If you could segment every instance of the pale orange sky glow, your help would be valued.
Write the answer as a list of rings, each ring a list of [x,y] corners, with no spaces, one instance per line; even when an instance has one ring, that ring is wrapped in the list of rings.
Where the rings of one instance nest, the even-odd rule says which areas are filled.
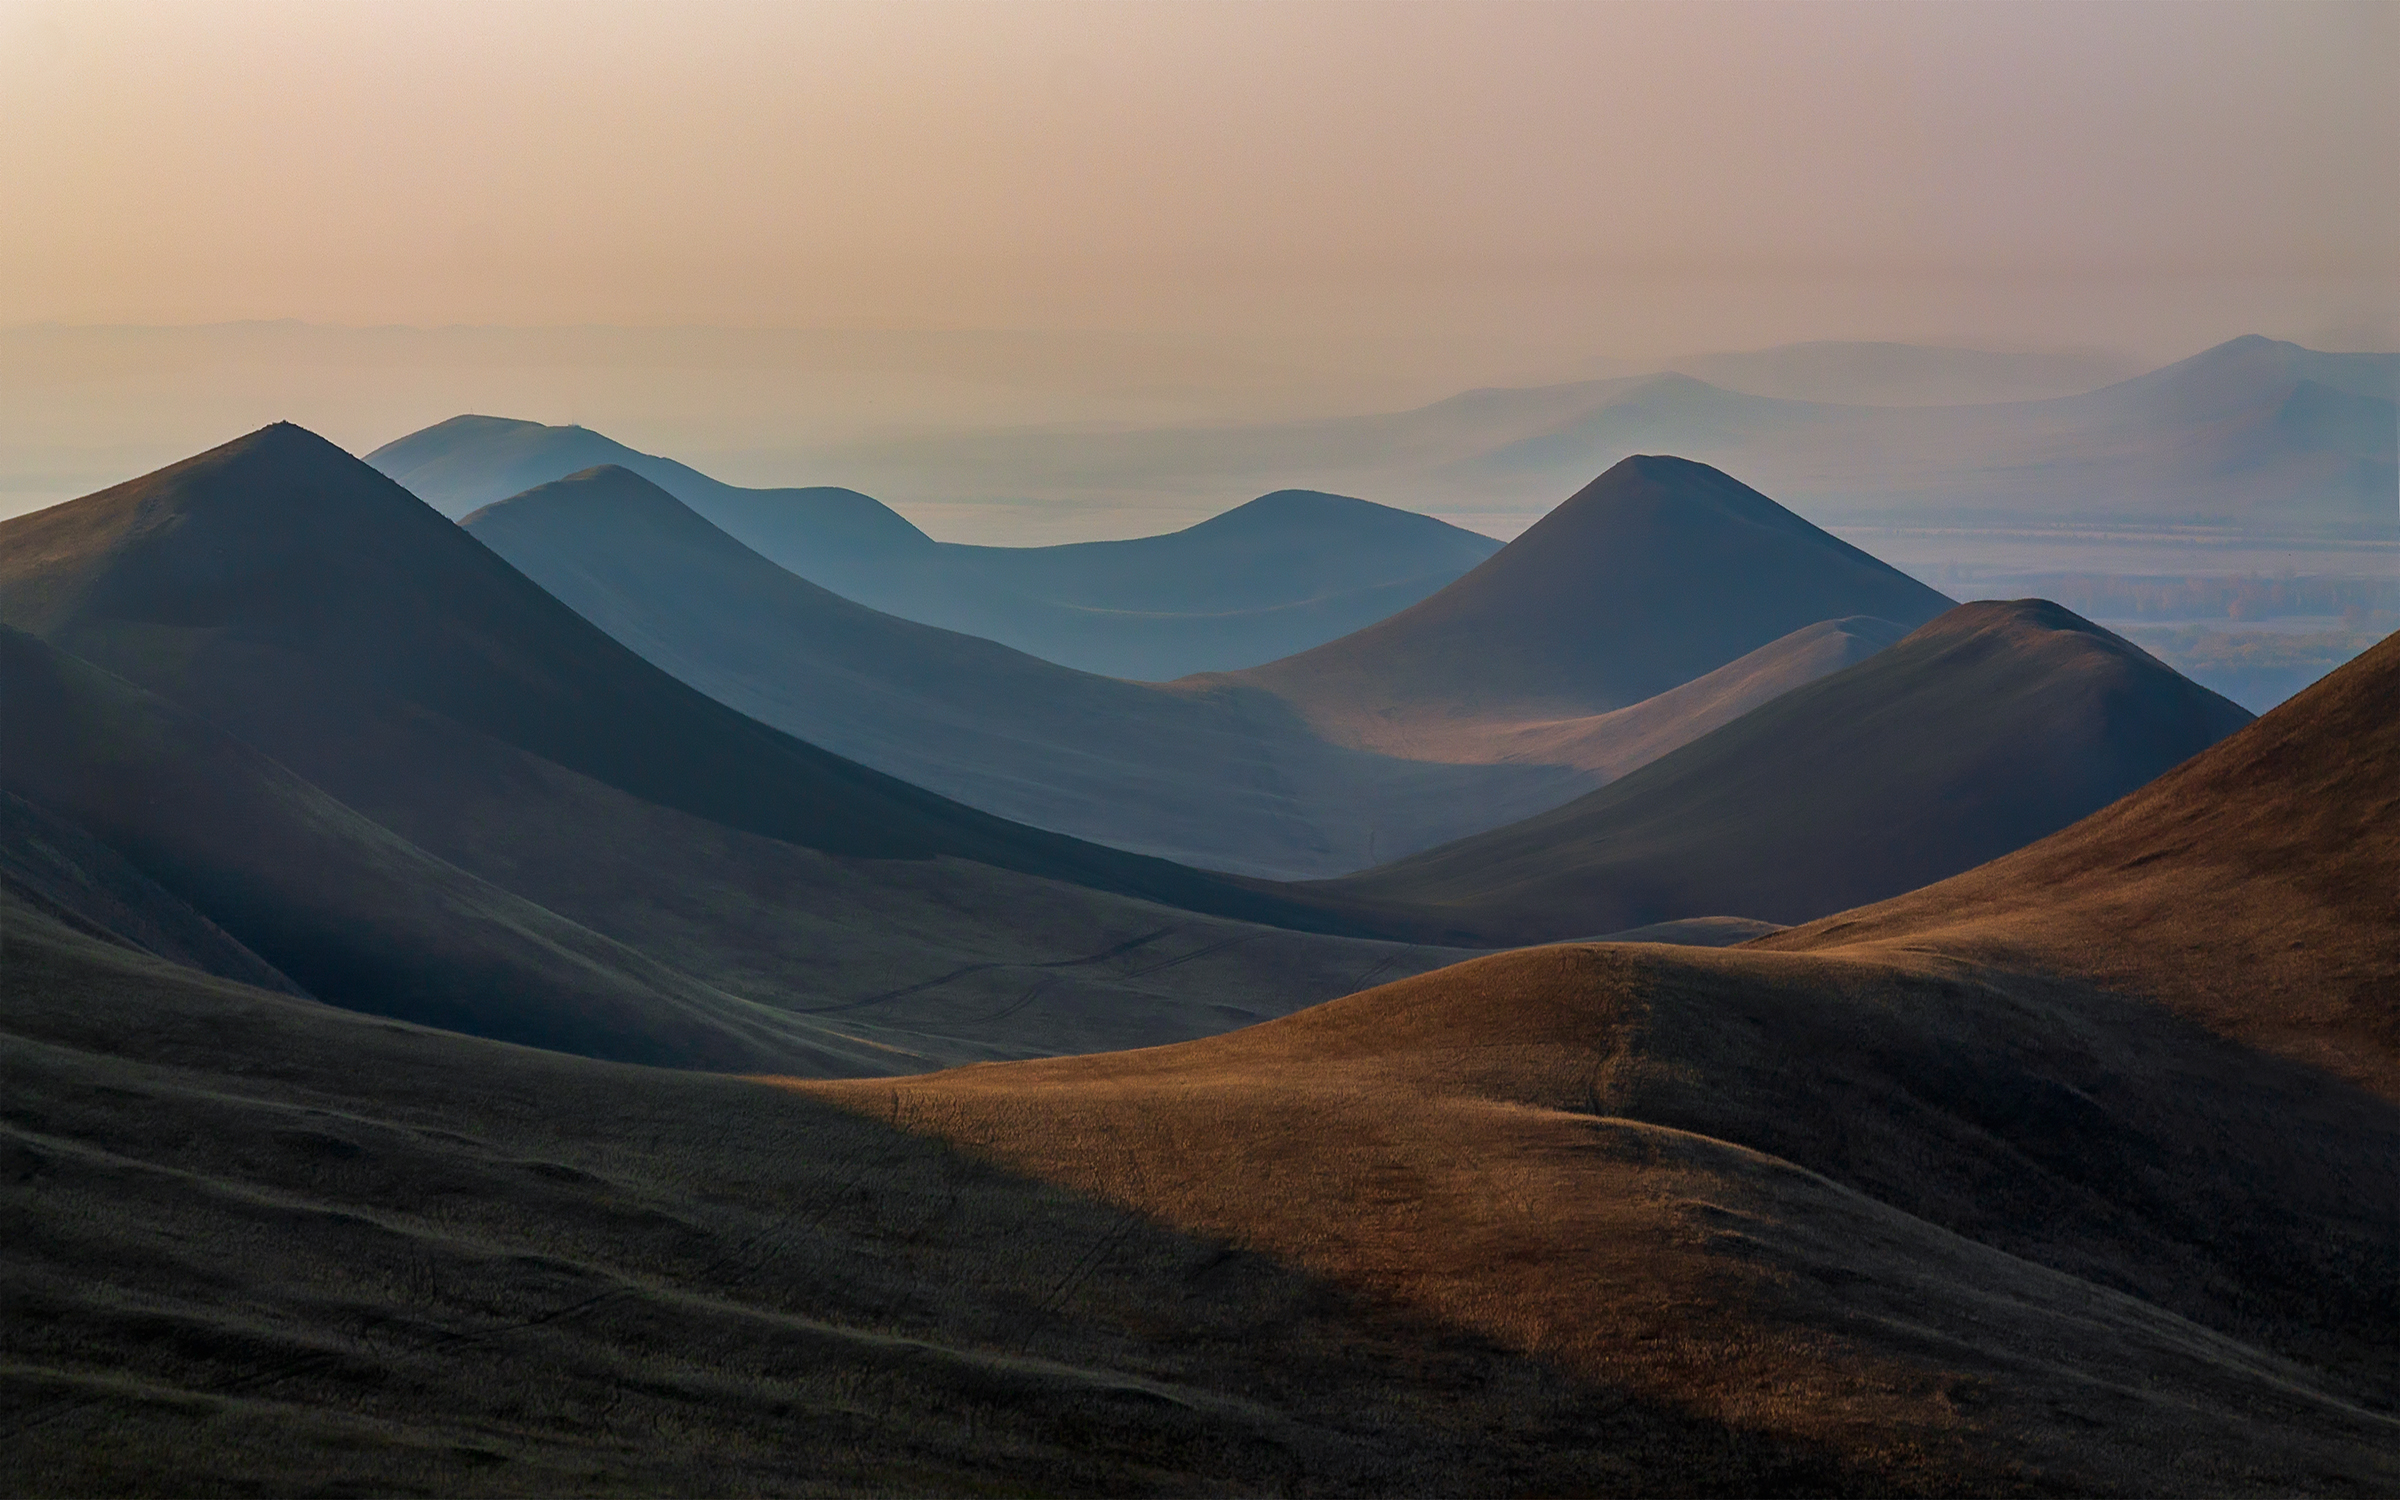
[[[1903,6],[942,4],[48,4],[0,3],[0,322],[163,323],[290,317],[332,322],[1108,329],[1272,338],[1477,340],[1500,355],[1641,354],[1816,336],[2108,343],[2171,356],[2244,331],[2354,347],[2392,342],[2399,8],[2388,4]]]

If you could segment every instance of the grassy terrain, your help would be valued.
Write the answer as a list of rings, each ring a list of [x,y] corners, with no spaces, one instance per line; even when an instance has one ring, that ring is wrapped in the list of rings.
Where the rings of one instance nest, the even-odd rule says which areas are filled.
[[[1187,1234],[917,1134],[906,1104],[846,1110],[739,1079],[609,1065],[372,1020],[174,968],[12,905],[0,909],[0,1270],[12,1292],[0,1336],[0,1487],[10,1492],[773,1493],[1875,1492],[1892,1470],[1571,1373],[1213,1236]]]

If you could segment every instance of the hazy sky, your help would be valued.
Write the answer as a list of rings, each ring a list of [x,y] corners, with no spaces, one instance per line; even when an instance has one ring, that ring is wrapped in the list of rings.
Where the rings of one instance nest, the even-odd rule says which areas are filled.
[[[2400,239],[2400,5],[882,4],[0,4],[0,322],[172,323],[289,316],[327,322],[1168,330],[1237,338],[1476,345],[1542,359],[1579,351],[1637,356],[1831,336],[2113,344],[2168,358],[2247,330],[2332,346],[2392,346]]]

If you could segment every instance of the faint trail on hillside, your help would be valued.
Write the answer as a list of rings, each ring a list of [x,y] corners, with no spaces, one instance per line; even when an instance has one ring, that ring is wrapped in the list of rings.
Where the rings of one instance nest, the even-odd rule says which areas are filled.
[[[930,979],[827,1006],[789,1008],[789,1014],[819,1015],[853,1010],[927,991],[972,974],[1003,969],[1061,969],[1097,964],[1142,947],[1174,933],[1179,928],[1167,927],[1131,938],[1094,953],[1070,959],[1020,962],[993,961],[964,965]]]

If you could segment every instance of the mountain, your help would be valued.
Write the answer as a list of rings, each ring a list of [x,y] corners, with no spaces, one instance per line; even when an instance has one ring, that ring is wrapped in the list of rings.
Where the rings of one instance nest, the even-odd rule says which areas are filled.
[[[1456,732],[1459,721],[1519,723],[1588,716],[1626,707],[1691,681],[1791,633],[1827,620],[1864,615],[1913,627],[1947,608],[1947,598],[1817,528],[1718,470],[1670,456],[1624,459],[1584,487],[1496,556],[1437,594],[1373,627],[1231,679],[1276,693],[1331,739],[1363,747],[1396,750]]]
[[[1733,950],[1583,944],[1508,952],[1385,986],[1242,1032],[1142,1053],[1047,1060],[909,1079],[891,1099],[845,1083],[800,1088],[874,1118],[902,1116],[1004,1168],[1124,1207],[1144,1223],[1243,1246],[1623,1394],[1810,1443],[1894,1489],[2037,1489],[2158,1493],[2391,1482],[2400,1318],[2388,1294],[2400,1232],[2400,1033],[2391,1024],[2400,939],[2388,896],[2400,871],[2392,814],[2400,794],[2399,639],[2189,763],[2055,838],[1939,886]]]
[[[2242,727],[2251,716],[2111,634],[2044,600],[1960,605],[1867,661],[1795,689],[1582,798],[1526,820],[1361,874],[1308,887],[1336,900],[1440,913],[1491,941],[1533,942],[1721,913],[1795,923],[1911,889],[2027,845],[2130,792]]]
[[[935,544],[912,524],[871,497],[833,486],[752,490],[726,484],[670,459],[644,454],[580,426],[557,427],[489,416],[461,415],[377,448],[366,461],[453,519],[529,488],[590,467],[610,463],[633,471],[674,493],[701,514],[805,576],[833,575],[889,557],[929,552]]]
[[[2140,373],[2140,367],[2123,356],[2094,349],[2005,351],[1885,342],[1809,341],[1752,351],[1727,351],[1675,358],[1665,366],[1669,370],[1744,394],[1813,402],[1895,407],[1982,404],[2048,399],[2090,391]]]
[[[1233,427],[989,434],[854,446],[825,454],[827,468],[862,482],[954,503],[1025,494],[1057,499],[1184,497],[1264,482],[1351,490],[1446,514],[1521,515],[1626,456],[1670,451],[1738,473],[1824,525],[1922,527],[1938,516],[1954,561],[1974,561],[2024,525],[2070,532],[2086,566],[2123,529],[2204,526],[2260,537],[2390,541],[2396,533],[2394,385],[2400,354],[2330,354],[2248,336],[2129,380],[2040,398],[1923,405],[1895,383],[1943,397],[1966,393],[1912,355],[1884,357],[1858,345],[1679,362],[1680,371],[1472,391],[1410,411]],[[1863,374],[1849,393],[1893,404],[1843,404],[1842,382],[1825,374],[1851,364]],[[2121,571],[2158,571],[2156,557]],[[1807,379],[1776,373],[1786,359]]]
[[[914,623],[849,602],[766,561],[642,477],[610,465],[539,487],[466,517],[464,529],[580,614],[660,668],[762,722],[913,783],[1014,820],[1205,867],[1279,877],[1335,874],[1523,816],[1576,795],[1594,780],[1569,765],[1451,765],[1353,751],[1322,741],[1273,698],[1252,688],[1190,694],[1074,671],[989,641]]]
[[[52,782],[15,790],[76,822],[320,998],[406,1014],[392,986],[465,1004],[476,988],[435,974],[487,967],[496,1005],[522,992],[525,1013],[505,1023],[482,1011],[443,1021],[500,1036],[567,1010],[592,965],[643,974],[632,989],[590,982],[663,1028],[656,1005],[761,1007],[802,1030],[838,1014],[850,1071],[1191,1035],[1339,993],[1378,964],[1420,968],[1449,955],[1252,925],[1253,918],[1348,931],[1356,925],[1214,876],[1011,824],[891,779],[750,720],[649,666],[390,481],[308,433],[280,425],[113,490],[0,525],[0,616],[273,760],[275,776],[176,728],[188,752],[152,759],[101,791]],[[369,930],[424,956],[421,980],[363,954],[321,971],[206,892],[253,890],[262,921]],[[314,807],[302,788],[324,795],[277,863],[236,848],[249,820],[268,838],[271,809]],[[43,729],[60,766],[80,764],[71,698]],[[709,1046],[665,1047],[641,1053],[580,1043],[610,1055],[722,1065]],[[285,903],[323,898],[323,921]],[[505,976],[549,965],[543,985]]]
[[[724,484],[676,462],[639,453],[584,429],[470,416],[452,419],[377,449],[368,460],[448,515],[460,516],[536,485],[607,463],[642,475],[757,552],[803,578],[891,615],[985,637],[1081,670],[1147,681],[1253,665],[1332,639],[1425,597],[1498,549],[1498,542],[1437,520],[1344,496],[1280,490],[1178,533],[1132,540],[1036,548],[999,548],[936,543],[877,501],[843,488],[750,490]]]
[[[1,897],[0,1060],[9,1082],[0,1185],[18,1229],[0,1244],[18,1315],[0,1320],[9,1415],[0,1484],[41,1493],[180,1488],[774,1489],[799,1471],[839,1489],[2189,1493],[2392,1489],[2400,1314],[2389,1295],[2400,1138],[2400,1049],[2366,1020],[2400,937],[2389,917],[2400,643],[2390,643],[2148,789],[1990,871],[2014,912],[1979,931],[1973,874],[1930,908],[1899,903],[1765,940],[1817,951],[1576,945],[1492,955],[1205,1042],[850,1085],[800,1085],[617,1066],[362,1017],[175,967]],[[2062,887],[2008,875],[2048,849],[2073,851]]]

